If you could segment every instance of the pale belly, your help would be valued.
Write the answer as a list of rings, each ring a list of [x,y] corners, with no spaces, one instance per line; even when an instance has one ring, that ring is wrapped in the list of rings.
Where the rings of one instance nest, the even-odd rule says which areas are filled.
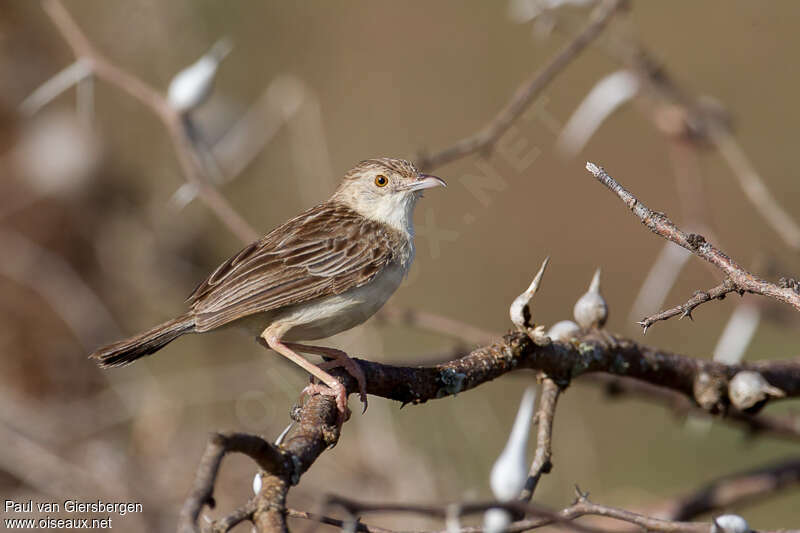
[[[364,322],[377,312],[398,288],[404,276],[404,272],[400,265],[388,268],[367,285],[353,289],[341,294],[267,313],[258,314],[246,318],[248,329],[259,336],[266,327],[273,331],[282,339],[290,342],[316,340],[329,337],[352,328]]]

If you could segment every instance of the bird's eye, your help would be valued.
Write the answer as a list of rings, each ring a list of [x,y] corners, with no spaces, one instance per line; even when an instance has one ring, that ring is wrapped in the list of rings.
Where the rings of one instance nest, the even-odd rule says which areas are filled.
[[[383,175],[377,175],[375,178],[375,185],[379,187],[385,187],[388,183],[389,181],[387,177]]]

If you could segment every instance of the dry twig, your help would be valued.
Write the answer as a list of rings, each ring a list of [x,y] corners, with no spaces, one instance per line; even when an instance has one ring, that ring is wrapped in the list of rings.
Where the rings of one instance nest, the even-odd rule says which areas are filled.
[[[543,381],[538,410],[536,416],[538,426],[537,437],[537,444],[533,462],[530,469],[528,479],[519,500],[526,502],[530,501],[536,488],[541,475],[550,472],[552,467],[552,431],[556,408],[561,389],[552,379],[545,377]]]
[[[800,292],[789,286],[782,287],[757,277],[744,269],[728,256],[705,240],[703,236],[696,234],[688,234],[679,229],[666,215],[651,210],[623,187],[602,168],[588,161],[585,167],[595,178],[617,195],[652,232],[679,245],[712,264],[727,276],[727,281],[713,290],[718,297],[733,291],[741,293],[748,292],[769,297],[793,306],[796,310],[800,310]],[[680,310],[660,318],[648,317],[639,322],[646,329],[657,320],[662,320],[692,309],[707,299],[701,295],[690,301]],[[732,287],[729,291],[726,282]]]

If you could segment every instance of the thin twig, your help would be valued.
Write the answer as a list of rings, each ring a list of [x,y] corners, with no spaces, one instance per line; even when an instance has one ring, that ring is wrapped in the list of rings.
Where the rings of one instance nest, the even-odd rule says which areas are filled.
[[[519,501],[530,502],[542,474],[550,473],[552,466],[552,431],[556,407],[561,388],[551,379],[545,376],[542,385],[542,390],[539,401],[539,406],[536,416],[538,425],[536,450],[527,480]]]
[[[251,520],[256,508],[256,503],[253,498],[246,503],[224,517],[216,520],[212,523],[210,528],[213,533],[226,533],[245,520]]]
[[[483,513],[489,509],[494,508],[506,509],[513,512],[536,516],[542,521],[542,525],[556,523],[569,530],[581,533],[600,533],[606,530],[588,526],[571,521],[571,517],[566,517],[563,513],[554,511],[540,505],[522,502],[491,502],[470,502],[458,503],[459,516],[466,516]],[[327,500],[329,504],[339,506],[355,516],[368,513],[384,513],[388,512],[407,513],[446,519],[451,505],[387,503],[362,502],[339,496],[329,496]]]
[[[23,101],[19,106],[19,110],[23,115],[30,116],[36,114],[39,110],[71,87],[76,85],[91,75],[91,69],[89,64],[84,60],[80,58],[50,78],[32,92]]]
[[[643,332],[646,333],[648,328],[657,321],[667,320],[675,316],[679,316],[679,320],[687,317],[693,321],[692,313],[695,308],[704,303],[717,299],[722,300],[727,294],[739,291],[728,277],[722,283],[706,291],[696,291],[685,303],[646,317],[636,323],[643,328]]]
[[[157,115],[169,133],[185,179],[196,188],[201,199],[232,232],[243,242],[252,242],[260,236],[237,212],[210,182],[199,162],[199,157],[195,152],[178,112],[173,109],[161,93],[140,79],[113,64],[99,52],[92,45],[59,0],[43,0],[43,8],[72,50],[77,60],[82,60],[88,63],[93,73],[100,79],[122,90],[139,101]]]
[[[423,155],[419,162],[420,168],[428,170],[438,167],[478,151],[490,149],[548,84],[585,49],[588,45],[598,37],[614,16],[627,5],[627,0],[605,0],[592,14],[590,23],[546,65],[529,80],[517,89],[506,106],[483,127],[475,133],[456,142],[450,146],[431,155]]]
[[[348,526],[352,526],[352,521],[343,520],[323,515],[288,508],[286,511],[287,518],[296,518],[310,520],[318,522],[322,524],[330,525],[338,527],[344,530]],[[399,532],[381,527],[363,524],[359,520],[355,525],[355,531],[365,533],[399,533]]]
[[[570,509],[569,514],[576,517],[589,515],[606,517],[638,525],[646,530],[664,533],[706,533],[710,528],[710,524],[706,523],[673,521],[650,517],[622,509],[591,503],[586,496],[582,494],[574,505]]]
[[[800,310],[800,293],[790,286],[782,287],[757,277],[744,269],[728,256],[705,240],[703,236],[696,234],[688,234],[679,229],[667,216],[649,209],[615,180],[602,168],[587,161],[586,168],[594,177],[618,196],[651,231],[681,246],[707,261],[723,272],[737,291],[758,294],[792,305],[796,310]]]
[[[629,319],[631,323],[635,323],[648,312],[662,307],[669,293],[676,282],[692,254],[671,242],[666,241],[647,274],[638,291],[631,308]]]

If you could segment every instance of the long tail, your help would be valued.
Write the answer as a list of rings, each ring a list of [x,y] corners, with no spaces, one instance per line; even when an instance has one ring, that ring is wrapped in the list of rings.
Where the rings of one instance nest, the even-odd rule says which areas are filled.
[[[102,368],[106,368],[127,365],[140,358],[153,353],[157,351],[178,337],[194,330],[194,318],[187,314],[166,322],[138,335],[125,340],[119,341],[101,348],[92,353],[89,357],[96,359]]]

